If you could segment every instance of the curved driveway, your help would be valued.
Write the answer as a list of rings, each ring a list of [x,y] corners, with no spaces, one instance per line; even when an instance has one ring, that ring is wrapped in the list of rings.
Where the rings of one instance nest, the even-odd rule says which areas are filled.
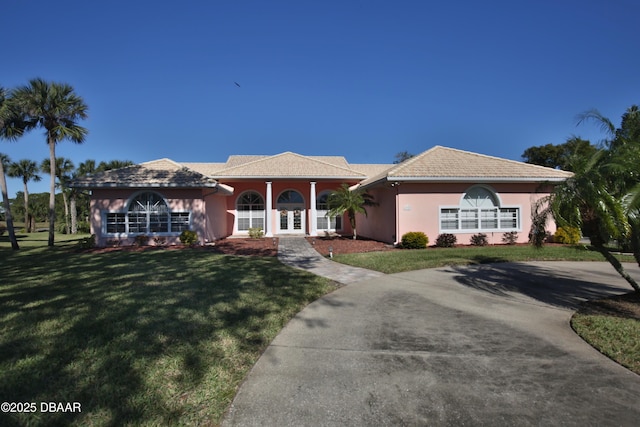
[[[569,318],[581,301],[609,294],[627,293],[631,289],[607,263],[534,262],[432,269],[388,275],[349,285],[309,305],[288,324],[263,354],[240,389],[223,426],[250,426],[493,425],[637,425],[640,418],[640,377],[614,363],[583,342],[569,327]],[[632,276],[640,280],[640,269],[627,263]]]

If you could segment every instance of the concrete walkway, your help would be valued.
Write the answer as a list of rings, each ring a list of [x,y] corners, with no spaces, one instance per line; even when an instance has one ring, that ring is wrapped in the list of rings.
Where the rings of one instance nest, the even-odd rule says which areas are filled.
[[[290,237],[279,237],[278,254],[278,258],[282,263],[292,267],[308,271],[314,274],[331,279],[343,284],[349,284],[358,282],[367,279],[379,277],[384,275],[383,273],[356,267],[352,267],[329,260],[318,253],[309,243],[304,237]]]
[[[312,303],[291,320],[262,355],[240,388],[222,426],[456,426],[460,425],[523,426],[565,425],[570,426],[637,426],[640,419],[640,377],[606,358],[580,339],[569,327],[570,316],[581,301],[632,290],[607,263],[536,262],[441,268],[380,276],[348,285]],[[632,276],[640,280],[640,268],[626,264]]]

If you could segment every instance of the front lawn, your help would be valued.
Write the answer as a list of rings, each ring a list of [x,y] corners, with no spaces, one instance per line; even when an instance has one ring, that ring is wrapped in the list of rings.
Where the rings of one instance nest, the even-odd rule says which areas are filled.
[[[0,425],[217,425],[233,397],[238,386],[261,353],[289,319],[310,302],[336,288],[329,280],[283,266],[273,257],[245,257],[218,255],[202,249],[163,249],[138,252],[78,253],[59,242],[55,248],[41,247],[38,233],[21,239],[21,251],[11,252],[4,235],[0,246],[0,402],[34,402],[40,407],[41,402],[80,402],[82,413],[0,413]]]
[[[547,261],[604,261],[603,257],[597,252],[589,250],[581,246],[570,246],[548,245],[541,248],[536,248],[530,245],[497,245],[493,246],[469,246],[450,248],[432,248],[416,250],[401,250],[378,252],[334,254],[334,260],[346,264],[378,271],[388,274],[451,265],[482,264],[500,262]],[[633,256],[620,256],[621,261],[634,262]]]

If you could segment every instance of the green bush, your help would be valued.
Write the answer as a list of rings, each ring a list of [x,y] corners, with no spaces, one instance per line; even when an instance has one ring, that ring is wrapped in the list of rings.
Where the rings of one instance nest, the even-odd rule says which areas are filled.
[[[258,227],[253,227],[255,228],[249,228],[248,232],[250,237],[256,239],[258,239],[264,237],[264,233],[262,228]]]
[[[401,240],[402,248],[407,249],[425,249],[428,243],[428,238],[424,232],[408,232],[403,235]]]
[[[470,240],[471,245],[478,246],[484,246],[488,245],[487,235],[483,233],[479,233],[472,236]]]
[[[507,232],[503,234],[502,238],[502,242],[508,245],[514,245],[517,241],[518,237],[518,233],[514,231],[510,231],[512,232]]]
[[[93,234],[91,236],[87,237],[85,237],[79,240],[78,244],[81,249],[90,249],[95,247],[96,245],[96,236],[97,235]]]
[[[197,233],[193,231],[189,230],[185,230],[180,234],[179,238],[182,244],[189,246],[191,246],[195,245],[198,241]]]
[[[145,246],[148,244],[149,240],[149,236],[145,235],[136,235],[134,239],[134,244],[137,246]]]
[[[90,223],[86,221],[80,221],[79,223],[78,221],[77,227],[78,233],[89,233],[90,231]]]
[[[568,227],[559,227],[556,231],[553,238],[554,242],[564,244],[569,244],[574,245],[578,243],[581,237],[580,229],[573,227],[566,226]]]
[[[444,248],[447,247],[454,247],[457,241],[457,237],[453,234],[447,233],[441,233],[437,238],[435,244],[436,247],[440,247]]]

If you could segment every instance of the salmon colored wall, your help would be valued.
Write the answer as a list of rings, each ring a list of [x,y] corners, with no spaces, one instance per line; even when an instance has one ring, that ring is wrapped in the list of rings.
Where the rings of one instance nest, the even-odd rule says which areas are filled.
[[[184,211],[191,211],[191,228],[198,234],[200,241],[206,241],[206,228],[205,205],[203,201],[203,192],[199,189],[150,189],[139,190],[97,189],[92,191],[91,202],[91,232],[98,237],[97,246],[104,246],[110,237],[101,236],[102,224],[102,211],[123,211],[127,208],[126,203],[134,194],[147,191],[157,192],[165,198],[171,210]],[[166,236],[168,244],[176,244],[180,241],[177,236]],[[119,239],[122,245],[128,245],[133,244],[133,238]],[[151,239],[150,244],[154,244]]]
[[[276,202],[280,194],[287,190],[294,190],[299,192],[302,196],[304,201],[306,213],[305,220],[305,232],[309,235],[311,228],[311,210],[310,197],[311,188],[309,180],[272,180],[272,202],[271,229],[274,234],[277,233],[277,218]],[[257,180],[253,181],[224,181],[223,183],[234,188],[234,194],[226,198],[226,229],[223,235],[228,236],[234,234],[235,220],[235,210],[238,197],[243,193],[250,190],[259,193],[265,200],[265,208],[266,206],[266,180]],[[341,185],[342,181],[316,181],[316,197],[322,192],[328,190],[335,190]],[[343,221],[343,233],[347,234],[351,234],[351,229],[346,218]]]
[[[399,216],[398,233],[396,242],[400,240],[402,235],[411,231],[421,231],[428,235],[430,244],[434,244],[437,237],[441,232],[439,228],[439,211],[441,207],[449,206],[454,207],[459,205],[464,193],[474,185],[463,183],[441,184],[420,184],[402,183],[398,188],[398,210]],[[514,184],[505,184],[498,183],[484,186],[496,193],[503,207],[520,207],[520,228],[518,232],[518,242],[527,242],[531,224],[531,207],[539,199],[548,195],[549,188],[539,193],[535,193],[540,189],[539,184],[532,183]],[[369,215],[368,219],[363,217],[363,221],[367,225],[359,227],[367,231],[367,236],[384,241],[389,241],[389,237],[383,238],[380,233],[389,233],[385,229],[385,216],[390,214],[389,208],[392,204],[392,200],[382,196],[387,191],[385,187],[381,186],[369,192],[373,194],[379,194],[379,199],[389,206],[379,210],[383,217]],[[490,243],[501,243],[503,232],[487,232]],[[459,244],[468,244],[473,233],[454,233],[457,237]],[[549,230],[552,234],[555,230],[554,223],[549,221]],[[395,209],[395,199],[393,205]]]
[[[367,215],[359,214],[356,217],[356,228],[359,236],[394,244],[396,231],[396,224],[395,220],[396,214],[396,205],[395,201],[396,195],[396,189],[388,186],[381,186],[367,191],[373,198],[374,202],[378,203],[378,206],[367,207]]]

